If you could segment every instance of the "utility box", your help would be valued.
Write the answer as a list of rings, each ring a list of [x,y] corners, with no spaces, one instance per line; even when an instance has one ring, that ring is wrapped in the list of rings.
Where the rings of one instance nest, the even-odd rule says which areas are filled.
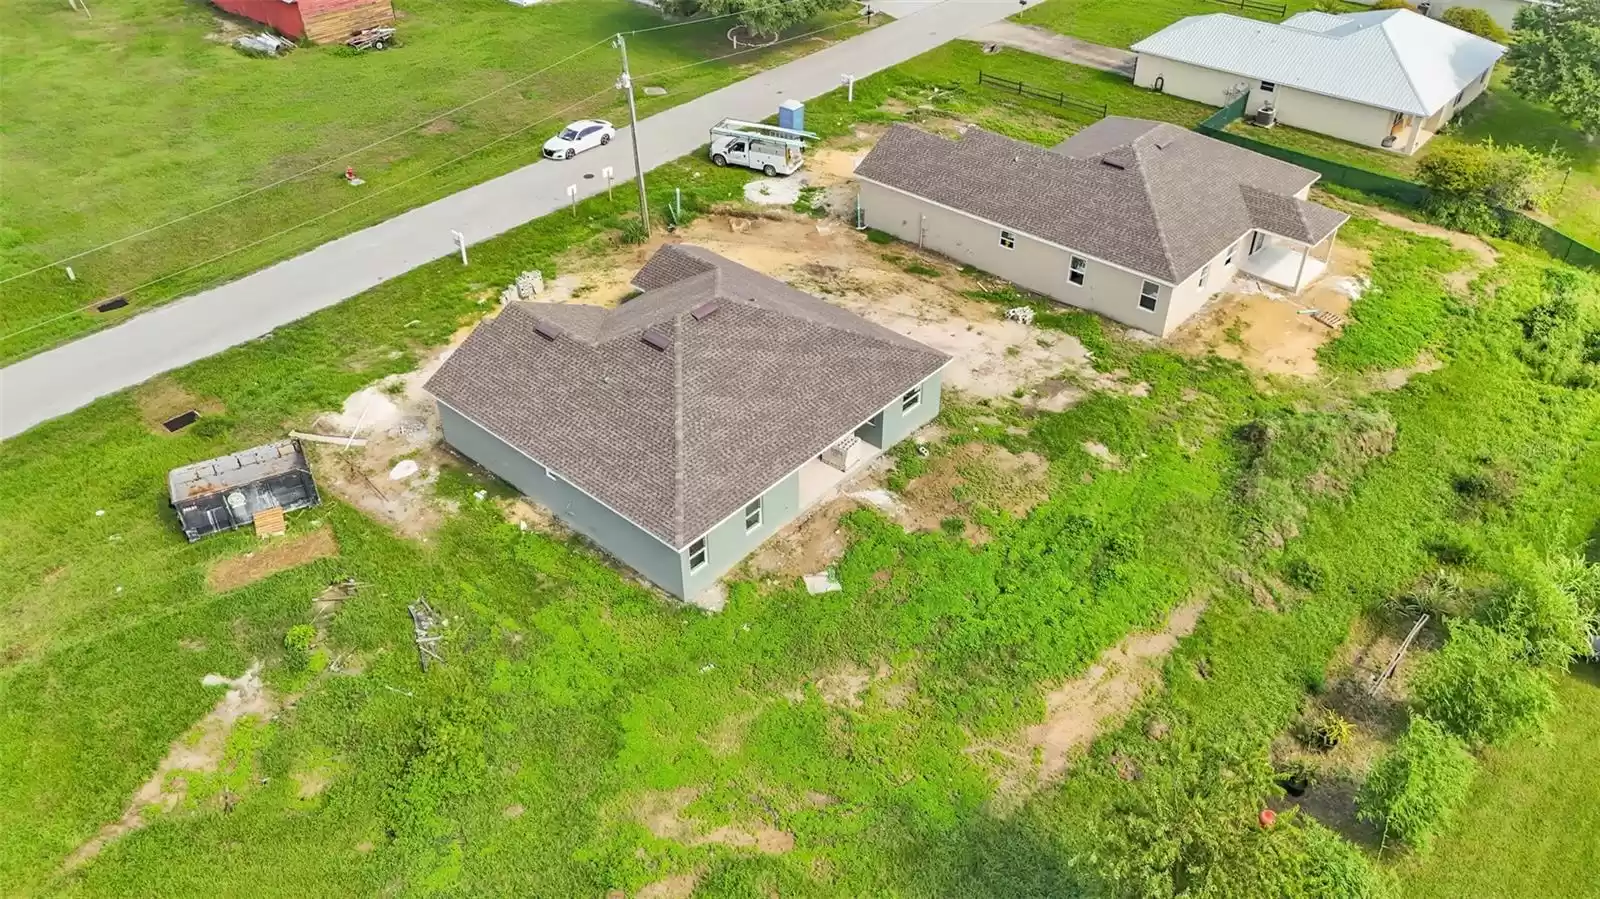
[[[801,101],[790,99],[780,104],[778,112],[778,124],[780,128],[798,131],[804,131],[804,105]]]

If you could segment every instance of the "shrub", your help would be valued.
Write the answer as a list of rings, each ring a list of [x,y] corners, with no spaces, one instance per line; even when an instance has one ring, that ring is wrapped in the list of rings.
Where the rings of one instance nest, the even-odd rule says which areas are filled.
[[[1338,713],[1330,709],[1326,709],[1314,720],[1312,732],[1314,745],[1326,751],[1333,749],[1350,739],[1354,734],[1354,725]]]
[[[1586,386],[1594,380],[1596,366],[1600,364],[1600,326],[1579,299],[1585,289],[1585,278],[1571,269],[1551,267],[1544,271],[1544,298],[1521,313],[1516,320],[1522,331],[1523,343],[1518,350],[1519,357],[1545,382],[1570,386]]]
[[[1458,6],[1446,10],[1441,17],[1441,21],[1467,32],[1503,44],[1507,42],[1508,36],[1504,29],[1499,26],[1487,12],[1478,8]]]
[[[619,226],[620,231],[619,239],[623,244],[636,245],[644,243],[648,238],[645,224],[642,220],[635,218],[623,220]]]
[[[316,630],[312,625],[303,623],[292,626],[286,631],[283,642],[290,667],[296,670],[306,669],[316,638]]]
[[[1307,559],[1297,557],[1289,561],[1285,566],[1284,571],[1285,577],[1290,584],[1305,590],[1313,592],[1320,590],[1325,582],[1326,574],[1322,566],[1317,563]]]
[[[1441,568],[1422,578],[1415,587],[1397,600],[1392,606],[1403,614],[1414,617],[1426,614],[1435,617],[1460,614],[1463,610],[1463,589],[1460,575],[1449,569]]]
[[[1394,748],[1375,763],[1359,793],[1357,803],[1360,818],[1383,827],[1384,839],[1396,838],[1420,850],[1426,850],[1432,837],[1464,802],[1475,772],[1476,763],[1463,744],[1433,721],[1414,717]]]
[[[1416,6],[1404,0],[1378,0],[1373,4],[1373,8],[1379,10],[1406,9],[1415,11]]]
[[[1537,727],[1554,706],[1556,696],[1547,676],[1523,663],[1521,643],[1486,625],[1474,621],[1452,622],[1447,644],[1421,666],[1413,685],[1418,711],[1475,747],[1500,742],[1511,736]]]
[[[1485,607],[1484,616],[1487,622],[1520,646],[1520,657],[1535,667],[1565,671],[1575,656],[1586,655],[1590,649],[1591,623],[1573,596],[1549,583],[1508,588],[1497,592]]]
[[[1553,171],[1561,163],[1555,157],[1517,145],[1501,146],[1488,139],[1477,143],[1453,143],[1437,148],[1417,165],[1418,178],[1431,192],[1425,212],[1438,224],[1471,233],[1498,235],[1503,231],[1503,212],[1543,207]]]

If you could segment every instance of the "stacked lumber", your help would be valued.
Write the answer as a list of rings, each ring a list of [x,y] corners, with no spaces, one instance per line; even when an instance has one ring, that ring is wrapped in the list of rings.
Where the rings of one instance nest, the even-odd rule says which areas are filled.
[[[272,506],[257,511],[253,518],[256,533],[258,537],[280,536],[286,533],[286,522],[283,509],[277,506]]]

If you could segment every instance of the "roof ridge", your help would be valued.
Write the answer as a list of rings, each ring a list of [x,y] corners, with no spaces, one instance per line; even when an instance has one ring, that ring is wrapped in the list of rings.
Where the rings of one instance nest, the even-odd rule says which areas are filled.
[[[1397,65],[1400,70],[1411,93],[1413,102],[1420,108],[1426,107],[1426,103],[1406,62],[1406,56],[1401,52],[1389,30],[1388,24],[1396,20],[1397,16],[1391,15],[1378,20],[1376,24],[1377,30],[1381,32],[1384,40],[1390,50]],[[1404,10],[1388,10],[1394,13],[1404,12]]]
[[[671,347],[673,362],[673,388],[672,393],[673,413],[673,537],[675,542],[681,542],[686,525],[685,483],[686,479],[685,463],[684,402],[682,349],[683,341],[681,316],[674,316],[671,321],[674,332]]]
[[[1167,265],[1168,272],[1162,273],[1173,279],[1178,278],[1178,269],[1167,238],[1166,230],[1160,226],[1160,219],[1154,196],[1150,191],[1148,174],[1144,169],[1145,162],[1140,148],[1136,141],[1127,143],[1139,167],[1137,182],[1141,192],[1144,196],[1151,215],[1156,223],[1156,242]]]

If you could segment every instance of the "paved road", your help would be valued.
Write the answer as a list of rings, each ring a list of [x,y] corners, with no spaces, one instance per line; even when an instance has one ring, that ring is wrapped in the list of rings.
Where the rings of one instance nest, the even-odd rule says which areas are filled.
[[[567,185],[577,184],[581,198],[603,191],[603,179],[584,180],[583,175],[613,165],[619,186],[627,185],[633,171],[626,128],[612,144],[567,162],[533,164],[329,243],[241,279],[167,305],[0,370],[0,440],[107,395],[257,337],[455,251],[452,229],[464,233],[469,243],[477,243],[568,205]],[[908,16],[641,121],[641,163],[648,170],[689,153],[706,143],[709,127],[725,116],[759,121],[773,114],[782,98],[814,98],[838,86],[842,72],[862,76],[887,68],[1015,12],[1018,5],[1004,0],[947,0],[933,4],[901,3]]]
[[[969,41],[1010,47],[1076,64],[1124,75],[1131,78],[1135,70],[1137,55],[1129,51],[1088,42],[1035,27],[1007,21],[997,21],[984,25],[963,37]]]

